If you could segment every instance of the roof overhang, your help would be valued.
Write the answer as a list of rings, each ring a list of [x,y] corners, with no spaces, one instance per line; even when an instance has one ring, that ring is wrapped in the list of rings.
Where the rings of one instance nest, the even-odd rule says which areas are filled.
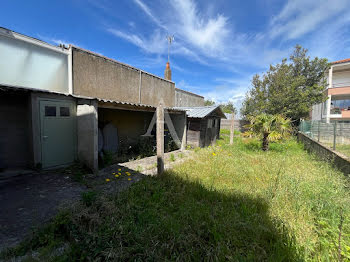
[[[94,100],[98,101],[98,106],[102,108],[119,109],[124,110],[145,111],[156,112],[157,107],[149,105],[135,103],[118,101],[112,100],[102,99],[96,98],[77,95],[67,93],[63,93],[52,91],[39,89],[29,88],[17,86],[11,86],[5,85],[0,83],[0,92],[28,92],[26,93],[34,92],[47,94],[51,94],[69,97],[75,98],[77,99]],[[186,110],[170,107],[164,107],[164,109],[170,113],[182,113]]]

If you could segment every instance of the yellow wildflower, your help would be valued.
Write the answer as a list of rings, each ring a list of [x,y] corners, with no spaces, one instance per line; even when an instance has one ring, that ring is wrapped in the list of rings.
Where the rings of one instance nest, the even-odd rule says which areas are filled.
[[[111,180],[107,178],[106,181],[107,182],[109,182]]]
[[[122,173],[118,173],[119,177],[121,174]]]
[[[115,175],[115,177],[119,177],[119,175]]]
[[[121,169],[118,169],[118,171],[121,171]]]
[[[111,174],[115,175],[117,173],[114,172]]]
[[[129,178],[127,179],[130,181],[133,179]]]
[[[213,152],[212,155],[215,156],[217,154]]]

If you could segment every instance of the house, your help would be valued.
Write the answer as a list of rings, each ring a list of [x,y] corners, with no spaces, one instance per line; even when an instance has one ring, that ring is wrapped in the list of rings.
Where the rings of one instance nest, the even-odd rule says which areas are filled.
[[[186,110],[187,118],[187,144],[193,147],[203,147],[208,146],[216,142],[216,139],[218,139],[220,134],[220,122],[221,118],[226,118],[225,115],[219,106],[201,106],[199,107],[182,107],[177,109],[182,109]]]
[[[174,126],[174,132],[167,138],[178,141],[177,148],[185,148],[185,131],[186,118],[185,111],[180,109],[174,109],[175,103],[175,83],[168,79],[162,78],[93,52],[77,47],[72,45],[73,95],[80,97],[86,97],[97,98],[92,104],[89,100],[82,100],[77,103],[78,130],[79,136],[84,138],[78,140],[78,158],[82,161],[95,169],[98,169],[98,156],[103,146],[99,145],[98,137],[105,134],[105,128],[114,128],[117,143],[111,151],[118,154],[127,154],[137,149],[138,145],[151,142],[144,136],[147,132],[154,117],[157,106],[162,103]],[[147,137],[154,136],[155,130],[149,130]],[[86,126],[87,121],[89,125],[89,133]],[[105,145],[107,140],[105,136],[103,140]]]
[[[76,99],[69,95],[72,89],[70,65],[71,57],[70,51],[62,47],[53,46],[37,39],[25,36],[4,28],[0,28],[0,119],[2,123],[0,127],[0,169],[18,167],[23,168],[37,166],[49,167],[58,164],[65,164],[72,163],[76,157],[76,140],[75,131],[76,127],[75,118],[75,104]]]
[[[34,167],[51,168],[71,164],[77,159],[94,171],[98,170],[99,157],[104,149],[111,150],[116,154],[126,154],[135,149],[144,140],[154,140],[155,130],[154,118],[157,107],[161,102],[165,109],[166,139],[182,149],[186,146],[187,118],[185,107],[202,106],[204,102],[204,97],[176,88],[171,79],[170,63],[166,68],[166,79],[84,49],[74,46],[54,46],[42,41],[4,28],[0,28],[0,119],[3,123],[0,127],[0,168]],[[211,125],[212,133],[208,141],[201,141],[201,145],[208,144],[218,137],[219,124],[214,121]],[[217,118],[217,110],[210,110],[210,118]],[[202,115],[203,122],[207,115]],[[196,117],[190,119],[194,123]]]
[[[332,62],[329,70],[326,75],[327,83],[327,88],[325,91],[328,97],[328,99],[323,103],[312,106],[311,119],[314,120],[320,120],[324,121],[328,123],[333,121],[342,122],[346,122],[350,123],[350,59],[346,59]]]

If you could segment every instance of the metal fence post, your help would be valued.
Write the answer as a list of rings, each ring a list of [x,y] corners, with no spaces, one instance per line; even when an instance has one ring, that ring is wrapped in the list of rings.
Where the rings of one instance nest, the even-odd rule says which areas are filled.
[[[333,139],[333,150],[336,150],[336,135],[337,121],[335,121],[334,124]]]
[[[320,142],[320,121],[318,121],[318,142]]]
[[[300,130],[303,134],[304,132],[304,120],[301,121]]]

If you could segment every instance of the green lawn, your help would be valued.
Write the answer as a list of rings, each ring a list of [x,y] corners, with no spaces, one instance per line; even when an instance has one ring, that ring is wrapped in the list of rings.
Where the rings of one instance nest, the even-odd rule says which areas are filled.
[[[6,257],[16,254],[23,254],[31,250],[39,250],[39,260],[65,261],[70,260],[112,260],[162,261],[166,260],[189,261],[215,261],[334,261],[338,259],[339,243],[343,261],[350,261],[350,204],[349,183],[343,175],[325,163],[317,161],[303,150],[301,145],[293,140],[277,144],[272,144],[270,152],[261,152],[258,140],[235,138],[233,146],[228,145],[228,135],[219,140],[217,146],[196,150],[194,158],[178,166],[161,177],[146,178],[118,196],[86,194],[79,205],[62,213],[48,226],[35,233],[32,241],[23,243],[18,247],[2,255]],[[48,255],[65,243],[64,253],[56,257]]]

